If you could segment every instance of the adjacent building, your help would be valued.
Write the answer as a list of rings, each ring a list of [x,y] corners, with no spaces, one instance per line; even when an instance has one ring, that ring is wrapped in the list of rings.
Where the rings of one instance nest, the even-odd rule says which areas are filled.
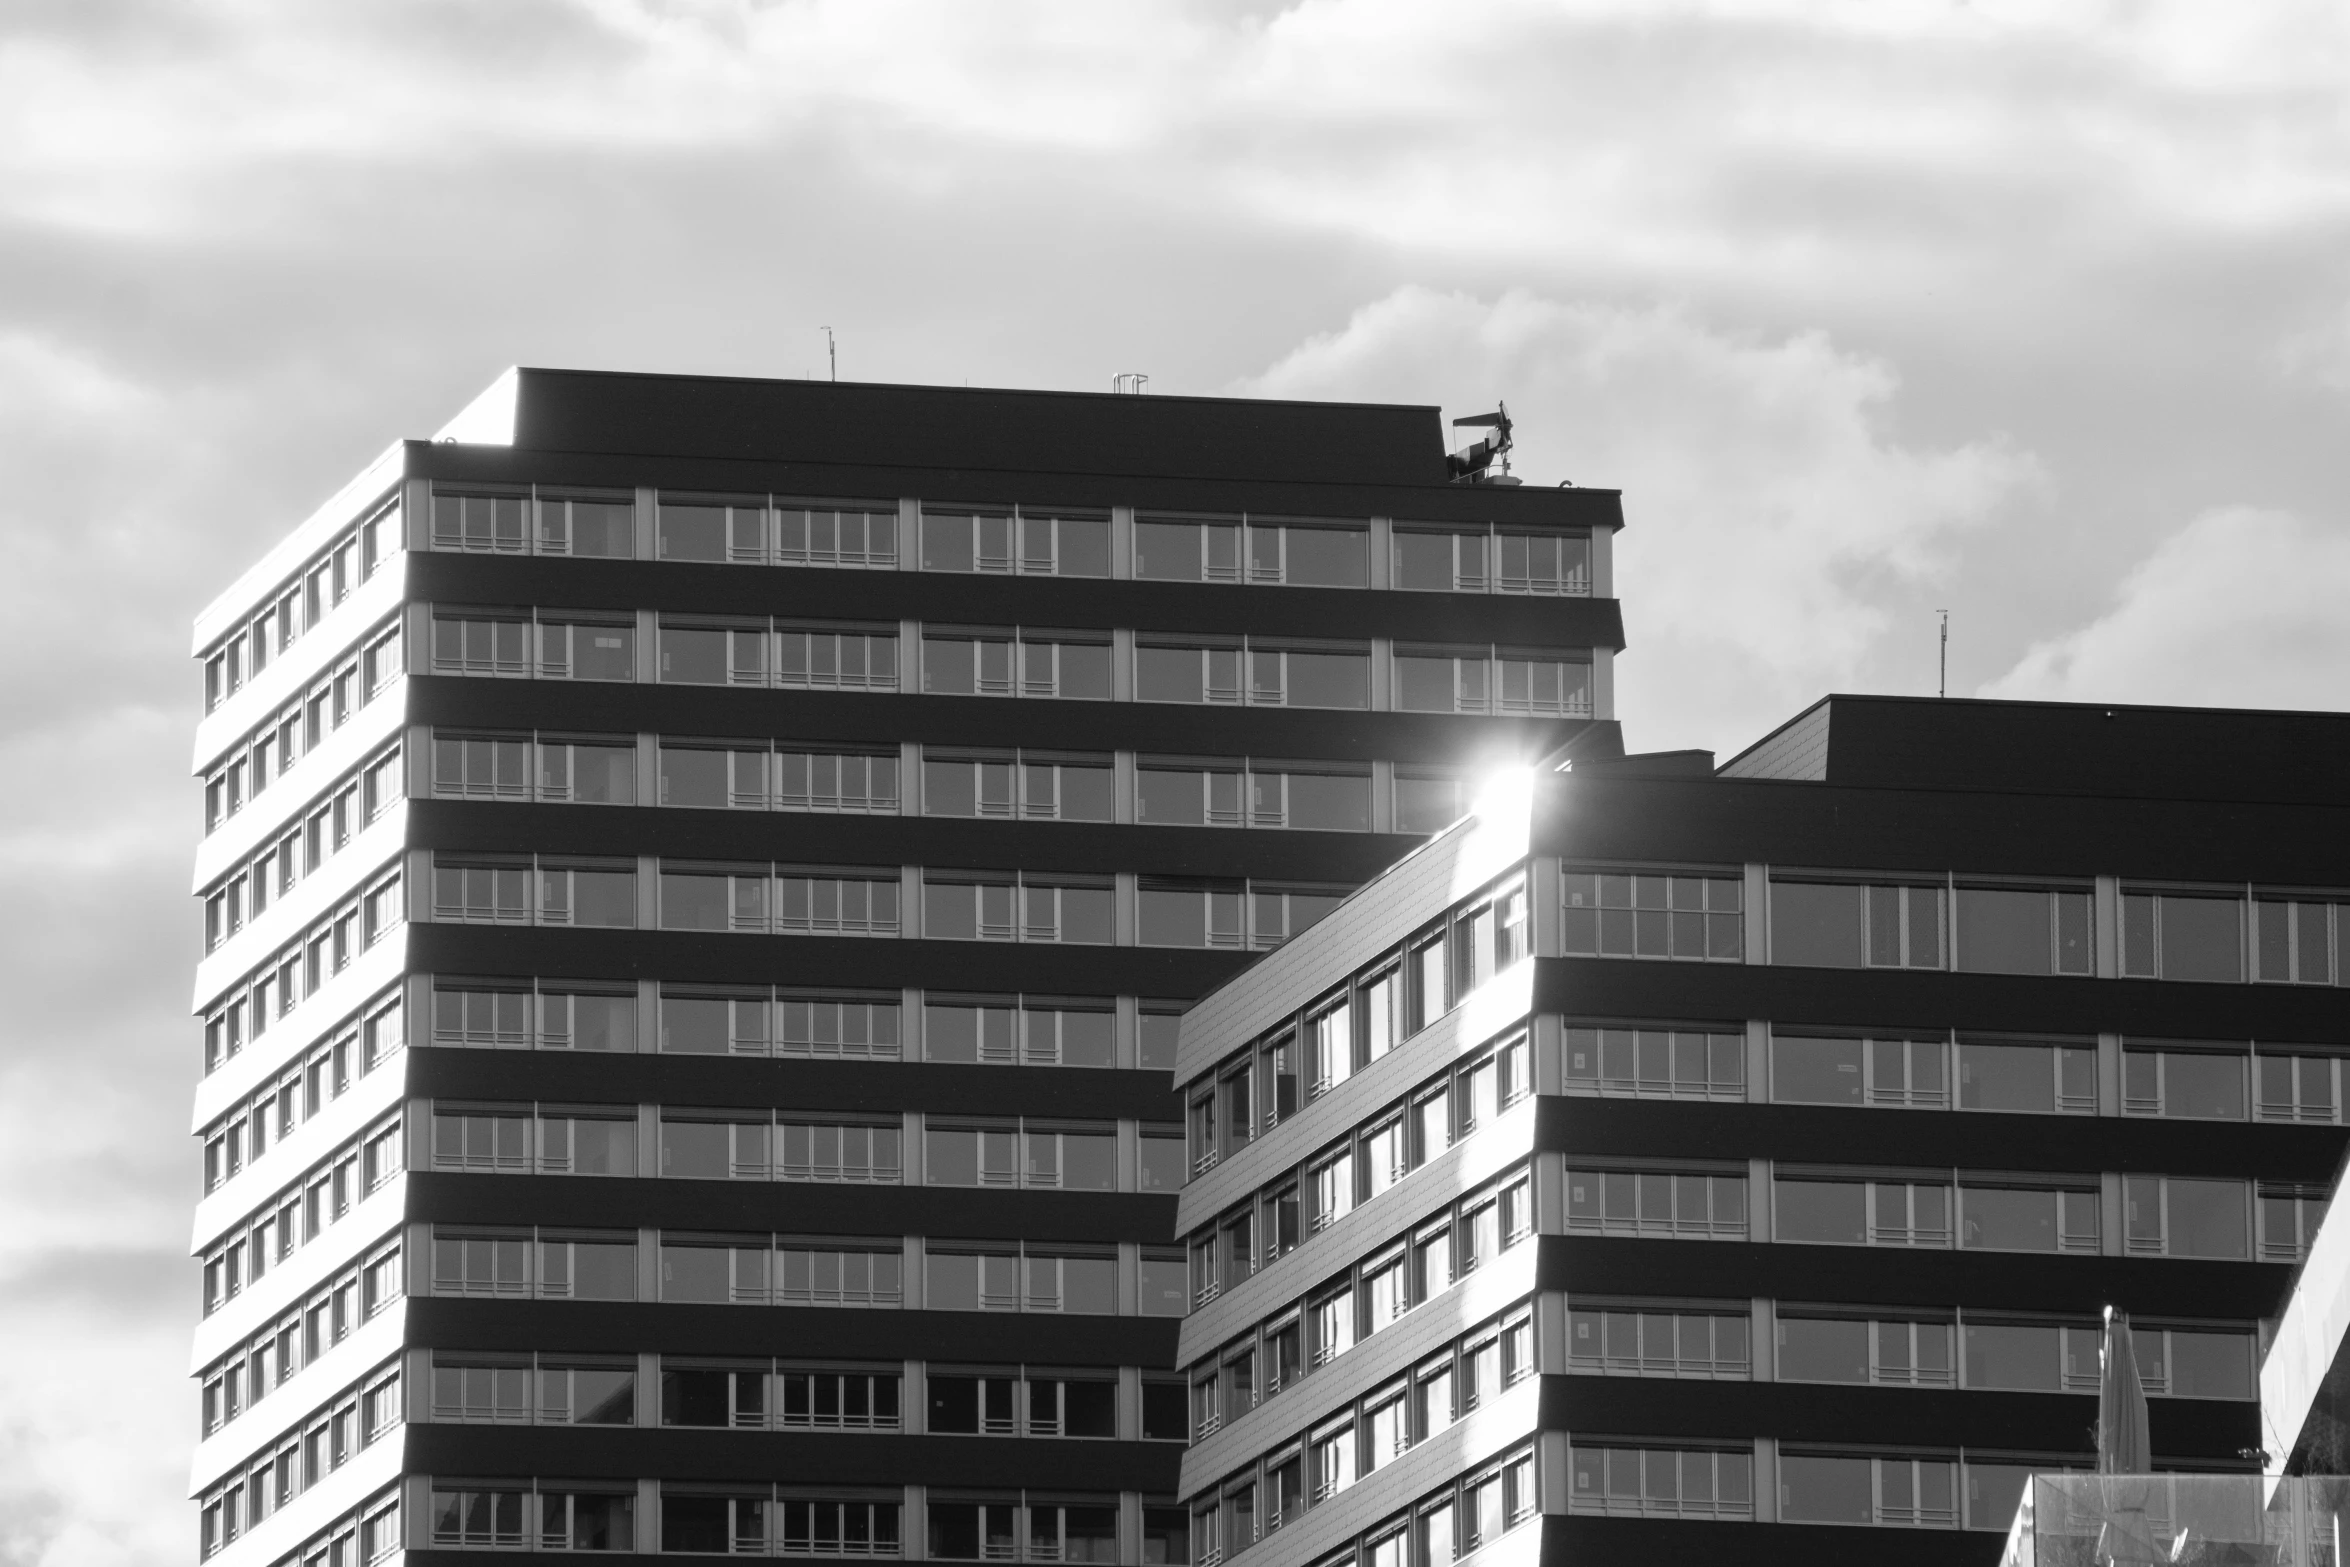
[[[2100,1308],[2132,1314],[2159,1468],[2257,1474],[2263,1464],[2339,1465],[2341,1267],[2296,1315],[2262,1432],[2261,1361],[2342,1161],[2350,1031],[2350,716],[1842,697],[1827,698],[1718,770],[1706,753],[1579,757],[1491,780],[1473,812],[1188,1013],[1177,1054],[1192,1174],[1178,1205],[1191,1273],[1179,1344],[1193,1433],[1178,1486],[1200,1567],[1243,1555],[1260,1567],[1446,1567],[1458,1561],[1993,1563],[2027,1477],[2092,1462]]]
[[[1176,1330],[1195,1293],[1174,1217],[1190,1156],[1172,1083],[1178,1013],[1460,815],[1476,774],[1569,747],[1612,755],[1613,492],[1452,482],[1434,409],[947,389],[512,371],[434,440],[397,443],[200,616],[203,956],[197,975],[205,1186],[193,1226],[205,1297],[193,1355],[205,1427],[192,1474],[206,1559],[309,1567],[536,1550],[1136,1563],[1192,1559],[1177,1471],[1192,1419]]]

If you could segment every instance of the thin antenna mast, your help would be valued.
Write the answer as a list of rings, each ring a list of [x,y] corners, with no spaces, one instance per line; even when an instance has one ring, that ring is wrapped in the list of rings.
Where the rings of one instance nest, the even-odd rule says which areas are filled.
[[[1944,700],[1947,696],[1947,657],[1949,614],[1947,609],[1937,610],[1940,620],[1940,672],[1938,696]]]
[[[828,362],[831,381],[837,382],[837,351],[833,328],[824,325],[821,329],[826,334],[828,347]]]

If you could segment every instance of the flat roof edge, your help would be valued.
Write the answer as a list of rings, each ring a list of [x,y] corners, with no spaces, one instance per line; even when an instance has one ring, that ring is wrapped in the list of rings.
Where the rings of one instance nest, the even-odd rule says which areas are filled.
[[[193,622],[191,656],[199,656],[257,602],[261,594],[286,578],[334,533],[372,507],[407,474],[408,440],[396,440],[278,541],[199,611]]]

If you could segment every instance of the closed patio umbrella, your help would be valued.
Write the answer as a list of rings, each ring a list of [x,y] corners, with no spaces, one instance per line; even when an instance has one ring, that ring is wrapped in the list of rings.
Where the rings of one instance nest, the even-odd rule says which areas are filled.
[[[2137,1365],[2127,1315],[2108,1307],[2105,1311],[2104,1337],[2101,1358],[2100,1399],[2097,1444],[2097,1467],[2100,1474],[2146,1474],[2152,1472],[2148,1405]]]
[[[2152,1470],[2149,1413],[2126,1314],[2107,1306],[2101,1355],[2100,1410],[2097,1431],[2097,1470],[2101,1476],[2149,1476]],[[2098,1561],[2119,1567],[2168,1561],[2170,1554],[2152,1540],[2145,1513],[2149,1480],[2106,1482],[2101,1486],[2107,1515],[2096,1550]]]

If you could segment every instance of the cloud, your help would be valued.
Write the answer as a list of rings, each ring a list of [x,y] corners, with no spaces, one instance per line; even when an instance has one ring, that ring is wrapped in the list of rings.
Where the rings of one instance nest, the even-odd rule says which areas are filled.
[[[2328,710],[2350,706],[2350,527],[2282,511],[2237,507],[2207,511],[2167,539],[2120,583],[2113,608],[2083,627],[2034,644],[2012,669],[1979,689],[1984,697]]]
[[[1454,414],[1484,409],[1503,396],[1519,424],[1520,474],[1535,484],[1574,480],[1624,491],[1627,526],[1618,543],[1616,569],[1632,646],[1619,666],[1618,701],[1636,746],[1725,746],[1745,736],[1760,715],[1788,712],[1825,690],[1862,682],[1888,626],[1886,590],[1933,580],[1966,533],[2034,494],[2040,475],[2033,457],[1998,435],[1937,448],[1901,442],[1890,431],[1898,381],[1891,367],[1810,332],[1776,339],[1709,326],[1683,309],[1563,302],[1512,292],[1495,301],[1408,287],[1357,311],[1343,329],[1308,342],[1238,388],[1249,394],[1423,401],[1438,393]]]
[[[160,1318],[173,1328],[185,1327],[196,1284],[196,1267],[180,1248],[60,1250],[37,1255],[31,1262],[0,1278],[0,1290],[16,1308],[60,1308],[104,1318]]]
[[[0,1432],[0,1567],[36,1567],[48,1557],[49,1549],[62,1530],[68,1500],[58,1487],[37,1476],[32,1460],[40,1445],[37,1433],[25,1423],[11,1420]]]
[[[1527,418],[1527,472],[1628,490],[1619,574],[1634,641],[1618,690],[1636,744],[1739,744],[1831,684],[1932,688],[1927,605],[1954,604],[1979,675],[2077,622],[2154,543],[2141,496],[2165,496],[2164,525],[2244,494],[2320,517],[2337,493],[2342,239],[2350,227],[2350,123],[2338,113],[2350,12],[2321,0],[2229,9],[2194,0],[1756,0],[1494,0],[1473,19],[1397,0],[585,0],[17,0],[0,24],[0,657],[20,677],[0,692],[0,951],[17,1008],[0,1062],[1,1336],[49,1350],[0,1369],[0,1407],[42,1433],[17,1494],[0,1485],[0,1567],[191,1559],[179,1473],[196,1426],[185,1406],[186,1290],[133,1321],[83,1308],[146,1265],[59,1255],[92,1239],[160,1259],[183,1242],[194,1185],[186,1119],[193,1080],[189,615],[394,435],[427,433],[508,361],[789,376],[822,369],[821,321],[842,328],[842,373],[861,379],[1092,388],[1133,367],[1161,391],[1252,389],[1510,406]],[[2043,516],[2038,465],[2064,480],[2064,516]]]

